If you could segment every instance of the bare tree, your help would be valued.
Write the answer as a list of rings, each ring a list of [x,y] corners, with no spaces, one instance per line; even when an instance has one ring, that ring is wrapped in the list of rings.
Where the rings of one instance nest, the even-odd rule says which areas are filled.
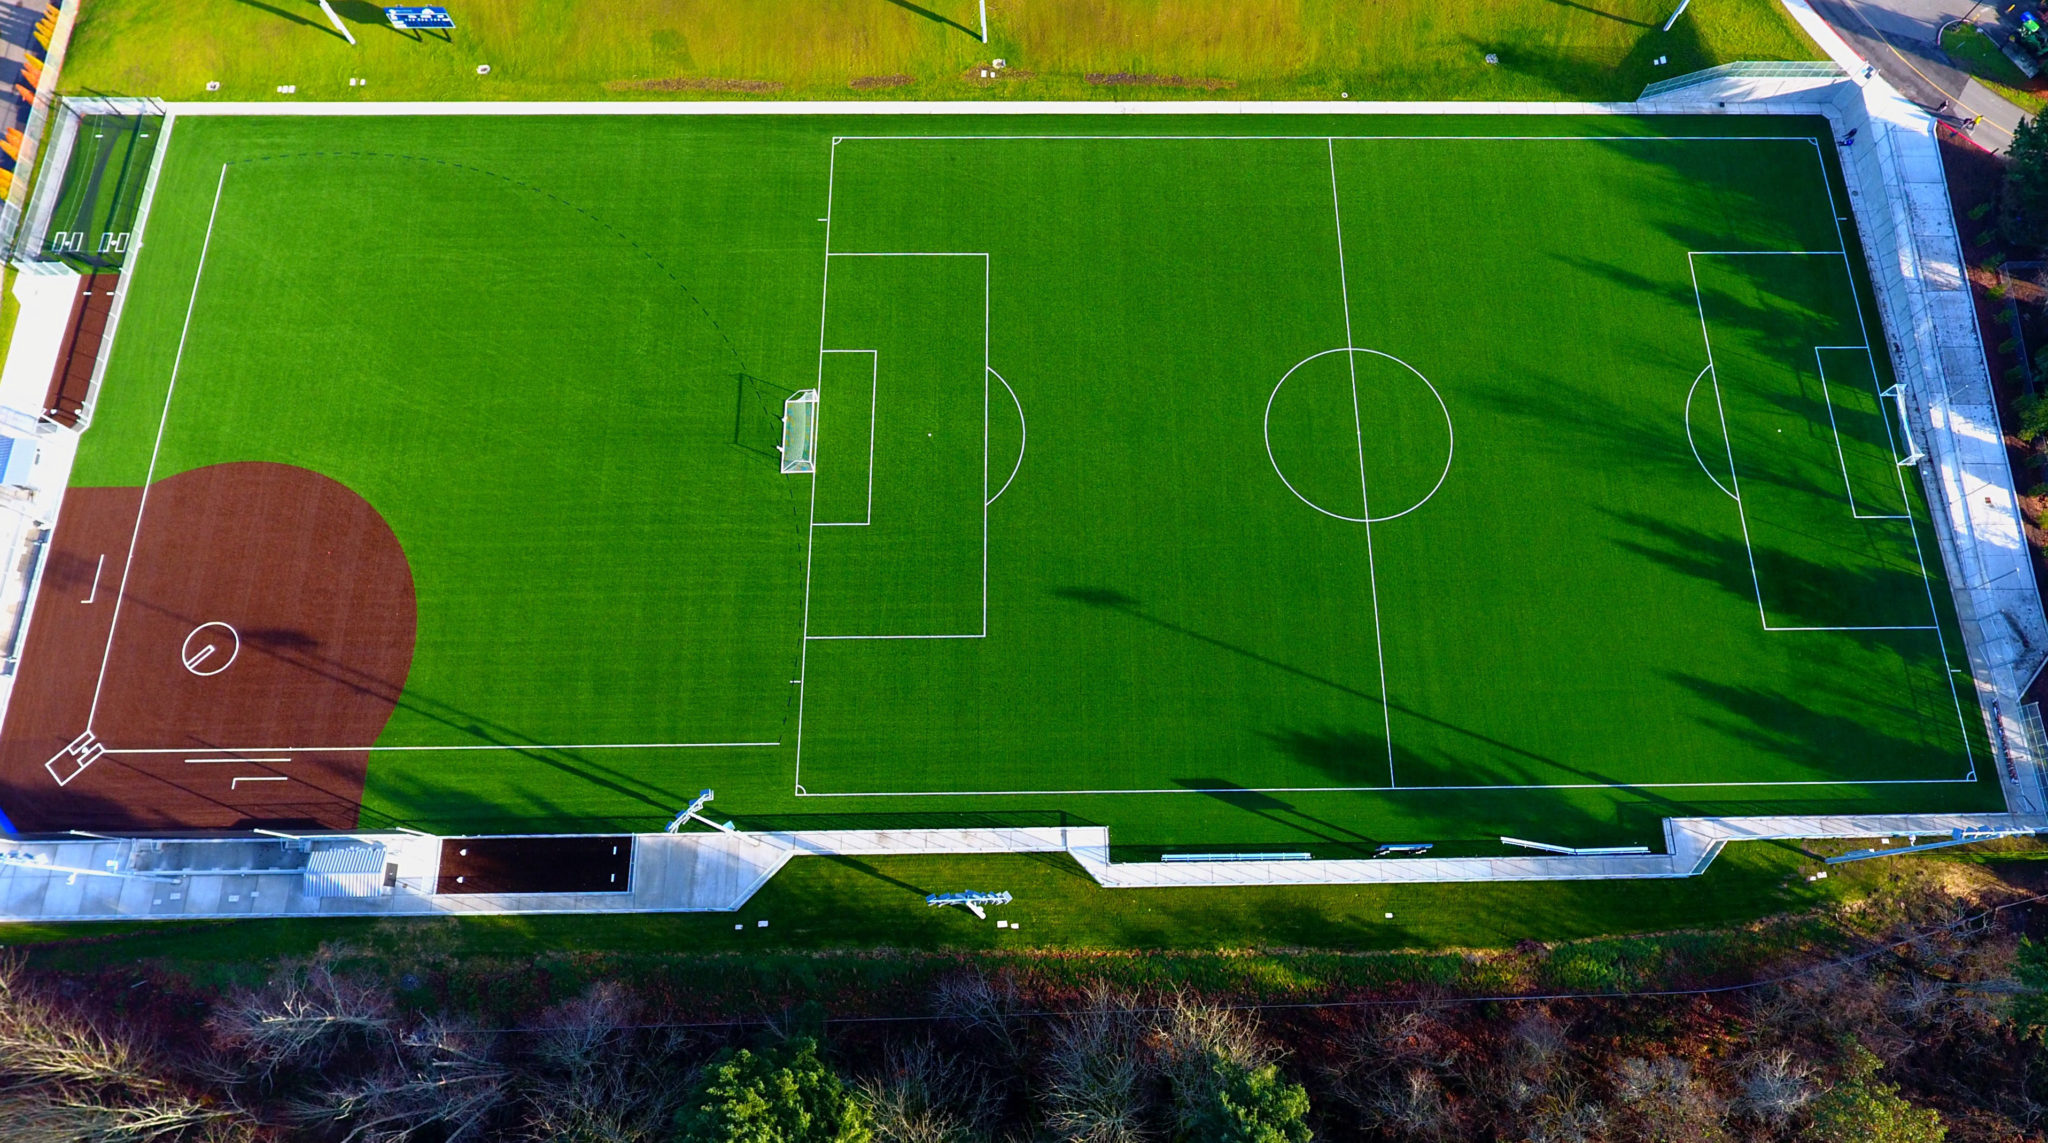
[[[1013,1063],[1021,1061],[1028,1052],[1022,1022],[1015,1016],[1020,1005],[1014,982],[1006,975],[994,978],[976,969],[942,978],[933,990],[932,1004],[936,1015],[970,1033],[985,1037],[1004,1060]]]
[[[601,982],[579,997],[544,1013],[531,1047],[521,1132],[525,1138],[552,1143],[628,1143],[660,1137],[685,1095],[678,1083],[686,1070],[672,1066],[683,1041],[678,1033],[663,1032],[650,1036],[636,1034],[632,1026],[640,1017],[639,1003],[616,982]]]
[[[1142,1054],[1144,1023],[1129,996],[1100,989],[1091,992],[1087,1005],[1054,1025],[1046,1062],[1046,1124],[1058,1139],[1071,1143],[1128,1143],[1143,1138],[1150,1093],[1145,1088],[1151,1072]]]
[[[497,1058],[496,1037],[462,1022],[438,1018],[388,1041],[377,1065],[359,1075],[328,1084],[287,1102],[287,1117],[304,1126],[330,1126],[343,1132],[343,1143],[404,1143],[431,1127],[435,1138],[452,1143],[482,1138],[505,1101],[511,1073]]]
[[[1649,1143],[1707,1143],[1728,1138],[1725,1128],[1726,1102],[1696,1074],[1689,1062],[1673,1056],[1652,1058],[1626,1057],[1614,1068],[1611,1081],[1620,1111],[1617,1124],[1621,1137]]]
[[[108,1102],[91,1093],[41,1091],[13,1093],[0,1098],[0,1137],[11,1143],[150,1143],[155,1140],[184,1139],[199,1143],[243,1143],[256,1138],[254,1126],[237,1110],[206,1105],[183,1095],[164,1093],[133,1102]]]
[[[114,1086],[137,1091],[161,1090],[150,1055],[129,1036],[110,1034],[83,1017],[71,1006],[61,1006],[25,979],[19,957],[0,955],[0,1091],[19,1091],[57,1085],[96,1089]]]
[[[1780,1048],[1751,1056],[1742,1069],[1741,1091],[1734,1104],[1736,1111],[1774,1131],[1781,1131],[1815,1098],[1816,1092],[1810,1067],[1789,1049]]]
[[[310,961],[284,961],[261,990],[235,990],[207,1021],[217,1046],[248,1080],[268,1082],[283,1068],[319,1069],[343,1051],[366,1052],[371,1045],[385,1043],[395,1034],[396,1018],[392,998],[384,989],[336,974],[334,951],[325,949]]]
[[[869,1110],[877,1143],[969,1143],[994,1119],[1000,1104],[1000,1093],[985,1071],[925,1038],[887,1047],[881,1073],[863,1078],[856,1088]]]

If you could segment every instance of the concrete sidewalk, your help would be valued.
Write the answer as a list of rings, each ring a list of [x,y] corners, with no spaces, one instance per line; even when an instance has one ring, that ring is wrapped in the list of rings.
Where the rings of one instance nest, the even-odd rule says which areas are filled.
[[[1984,121],[1973,133],[1974,140],[1991,151],[2004,152],[2025,112],[1951,63],[1938,46],[1941,28],[1960,18],[1995,23],[1998,8],[1961,0],[1810,0],[1811,6],[1900,93],[1931,111],[1949,105],[1941,117],[1961,125],[1981,115]]]

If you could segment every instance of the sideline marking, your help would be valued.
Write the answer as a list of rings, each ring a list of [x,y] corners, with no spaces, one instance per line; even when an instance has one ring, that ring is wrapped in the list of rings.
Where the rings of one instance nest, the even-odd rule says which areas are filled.
[[[91,591],[86,599],[80,600],[81,604],[90,605],[96,601],[97,591],[104,567],[105,553],[99,555],[91,585]]]
[[[1694,442],[1690,422],[1690,411],[1693,398],[1701,382],[1713,368],[1709,365],[1701,370],[1690,387],[1684,402],[1683,421],[1688,444],[1701,468],[1708,477],[1723,493],[1739,503],[1739,498],[1724,485],[1706,465]],[[1718,386],[1715,393],[1718,404]]]
[[[228,163],[222,163],[197,265],[156,435],[138,504],[137,513],[99,671],[87,719],[87,728],[91,727],[102,693],[124,599],[150,491],[160,454],[200,286],[228,170]]]
[[[285,754],[378,752],[489,751],[676,749],[751,748],[781,746],[780,741],[750,741],[744,742],[546,744],[362,745],[330,746],[252,746],[215,748],[226,754],[278,753]],[[155,748],[108,748],[105,753],[125,755],[190,754],[195,749],[190,744],[183,746]],[[249,759],[233,758],[220,761],[241,761]]]
[[[183,760],[185,764],[233,764],[237,763],[256,764],[285,764],[294,761],[289,757],[253,757],[249,758],[187,758]]]
[[[1701,788],[1742,789],[1772,787],[1869,786],[1953,784],[1977,781],[1974,775],[1957,778],[1899,779],[1853,779],[1728,782],[1642,782],[1480,785],[1280,787],[1156,788],[1131,788],[1016,790],[960,790],[813,792],[798,790],[798,796],[827,798],[938,797],[1004,797],[1110,795],[1289,793],[1439,792],[1451,791],[1696,789]]]
[[[1366,552],[1368,563],[1370,597],[1373,608],[1375,643],[1389,772],[1389,787],[1396,785],[1394,749],[1391,733],[1391,713],[1387,690],[1381,613],[1377,591],[1376,566],[1374,558],[1371,526],[1372,518],[1366,486],[1366,474],[1355,366],[1355,343],[1349,309],[1348,280],[1344,257],[1340,200],[1333,139],[1325,138],[1330,174],[1337,257],[1344,318],[1346,360],[1350,370],[1355,430],[1357,438]]]

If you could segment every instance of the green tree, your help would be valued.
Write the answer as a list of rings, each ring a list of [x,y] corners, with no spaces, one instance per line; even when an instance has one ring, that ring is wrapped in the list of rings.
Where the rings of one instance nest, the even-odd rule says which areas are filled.
[[[2048,131],[2035,120],[2022,120],[2014,133],[2012,143],[2007,153],[2009,160],[2001,198],[2000,229],[2009,242],[2031,248],[2048,247]]]
[[[864,1112],[832,1070],[819,1058],[814,1041],[798,1038],[778,1051],[727,1051],[710,1063],[690,1104],[677,1114],[678,1143],[871,1143],[872,1137]]]
[[[2014,980],[2021,990],[2013,999],[2010,1014],[2022,1036],[2040,1041],[2048,1031],[2048,945],[2038,944],[2023,936],[2016,951],[2013,972]]]
[[[1252,1069],[1233,1061],[1212,1057],[1215,1082],[1201,1084],[1199,1092],[1180,1092],[1183,1101],[1180,1138],[1190,1143],[1307,1143],[1311,1136],[1306,1120],[1311,1105],[1304,1087],[1285,1081],[1275,1063]]]
[[[1801,1137],[1803,1143],[1943,1143],[1947,1130],[1934,1110],[1916,1107],[1898,1094],[1898,1085],[1877,1083],[1875,1077],[1882,1063],[1859,1043],[1853,1046],[1842,1080],[1814,1101],[1811,1122]]]
[[[2031,442],[2048,432],[2048,399],[2038,395],[2020,395],[2013,400],[2012,407],[2017,422],[2013,430],[2016,437],[2025,442]]]

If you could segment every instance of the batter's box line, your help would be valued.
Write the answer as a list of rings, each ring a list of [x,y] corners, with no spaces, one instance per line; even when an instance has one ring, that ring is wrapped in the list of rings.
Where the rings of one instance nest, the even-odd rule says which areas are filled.
[[[1733,782],[1610,783],[1393,786],[1295,787],[1261,787],[1093,789],[811,792],[798,785],[795,792],[799,797],[832,798],[954,797],[1045,797],[1117,795],[1283,793],[1387,793],[1505,791],[1528,790],[1633,790],[1709,788],[1740,789],[1775,787],[1876,786],[1972,783],[1977,780],[1974,775],[1958,778],[1893,779],[1868,780],[1846,779]]]
[[[116,755],[190,755],[212,753],[227,755],[254,754],[292,754],[474,751],[701,749],[781,747],[781,741],[745,741],[739,742],[536,744],[376,745],[293,747],[241,747],[197,748],[190,746],[151,748],[107,748],[104,753]],[[225,758],[221,761],[254,761],[250,759]]]

